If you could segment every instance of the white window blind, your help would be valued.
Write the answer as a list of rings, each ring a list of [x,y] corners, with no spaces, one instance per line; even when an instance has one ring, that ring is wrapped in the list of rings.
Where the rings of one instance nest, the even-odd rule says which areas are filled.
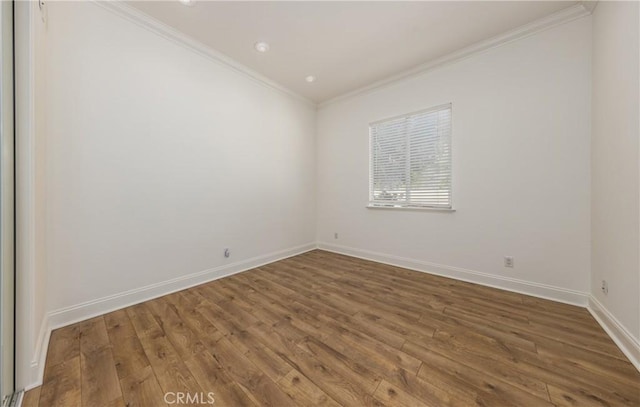
[[[370,206],[393,207],[451,208],[451,158],[451,104],[370,124]]]

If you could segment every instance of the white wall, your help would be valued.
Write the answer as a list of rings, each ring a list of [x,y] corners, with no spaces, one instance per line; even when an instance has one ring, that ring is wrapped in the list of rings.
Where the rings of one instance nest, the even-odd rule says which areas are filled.
[[[640,7],[638,2],[601,2],[596,6],[593,16],[592,183],[592,294],[625,329],[640,343],[640,203],[639,196],[640,78],[640,24]],[[606,296],[600,289],[602,280],[607,280],[609,292]],[[640,358],[640,346],[637,350]]]
[[[46,39],[46,189],[45,193],[47,290],[46,305],[51,327],[67,323],[152,295],[158,295],[178,286],[174,280],[206,272],[185,282],[195,283],[229,270],[236,271],[247,265],[303,250],[315,241],[315,107],[257,81],[152,32],[93,3],[83,2],[49,2]],[[150,288],[141,295],[127,295],[144,287]],[[231,248],[231,258],[225,260],[222,249]],[[153,286],[168,281],[168,286]]]
[[[590,289],[589,273],[593,262],[594,296],[603,272],[616,296],[597,297],[637,336],[640,316],[630,303],[640,297],[638,275],[638,122],[619,129],[613,153],[601,127],[613,117],[633,119],[639,102],[623,89],[605,87],[615,66],[629,62],[634,55],[622,55],[635,46],[635,70],[617,72],[620,85],[637,80],[638,43],[619,42],[626,29],[618,22],[628,14],[608,5],[598,5],[594,49],[594,100],[591,106],[591,17],[582,18],[400,82],[322,107],[316,115],[315,108],[149,31],[93,3],[48,2],[47,25],[36,26],[34,87],[36,96],[34,130],[34,252],[29,302],[22,305],[31,319],[21,337],[30,357],[21,359],[20,384],[30,386],[40,378],[44,353],[37,352],[39,326],[49,328],[170,290],[308,248],[317,239],[323,247],[378,259],[570,302],[578,302]],[[368,210],[368,122],[449,102],[453,103],[454,212]],[[612,183],[603,176],[611,166],[626,176]],[[515,256],[515,269],[502,267],[503,255]],[[605,197],[621,190],[629,205]],[[593,157],[591,157],[591,107],[594,111]],[[623,271],[599,266],[616,261]],[[225,260],[221,251],[230,246],[233,257]],[[594,159],[593,184],[590,178],[590,159]],[[592,222],[595,245],[591,254]]]
[[[318,240],[326,248],[409,266],[568,301],[580,301],[589,290],[590,246],[589,161],[591,20],[585,17],[394,84],[322,107],[318,116]],[[368,198],[368,122],[450,102],[453,106],[453,196],[455,212],[437,212],[365,208]],[[503,268],[504,255],[515,256],[515,269]],[[520,283],[504,279],[525,280]]]

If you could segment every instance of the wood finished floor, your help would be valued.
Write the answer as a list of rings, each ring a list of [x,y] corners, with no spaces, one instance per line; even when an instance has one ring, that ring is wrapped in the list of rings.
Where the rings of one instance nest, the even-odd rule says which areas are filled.
[[[52,332],[42,386],[27,392],[23,406],[162,406],[165,392],[214,393],[215,406],[261,405],[278,407],[327,405],[454,406],[640,406],[640,375],[585,309],[317,250],[75,324]]]

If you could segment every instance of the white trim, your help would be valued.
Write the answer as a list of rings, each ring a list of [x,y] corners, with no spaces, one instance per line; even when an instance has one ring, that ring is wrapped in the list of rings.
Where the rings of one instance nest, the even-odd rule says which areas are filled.
[[[456,51],[411,69],[338,96],[323,102],[317,103],[283,86],[261,74],[164,23],[159,21],[119,0],[114,1],[92,0],[97,5],[191,51],[207,58],[261,84],[286,94],[317,108],[321,108],[333,103],[359,95],[409,79],[441,66],[461,60],[517,40],[528,37],[537,33],[591,14],[596,2],[592,1],[585,1],[552,14],[507,32]]]
[[[640,341],[636,338],[625,328],[623,324],[618,321],[612,313],[591,294],[588,299],[588,304],[587,308],[592,315],[614,342],[637,369],[640,371]]]
[[[216,267],[199,272],[183,276],[94,300],[48,312],[43,320],[38,339],[37,350],[30,367],[33,382],[25,386],[26,391],[42,384],[45,364],[51,332],[55,329],[139,303],[235,274],[316,249],[316,243],[306,244]]]
[[[16,395],[17,401],[15,402],[15,406],[17,407],[21,407],[23,403],[25,391],[21,390],[18,390]]]
[[[317,248],[323,250],[391,265],[468,282],[587,308],[597,321],[636,368],[640,369],[640,344],[607,309],[593,297],[586,293],[554,286],[499,276],[468,269],[449,266],[327,243],[307,244],[210,269],[95,300],[56,310],[46,314],[39,332],[36,357],[31,364],[35,381],[24,388],[27,391],[42,384],[44,369],[51,332],[55,329],[132,305],[251,269],[286,258],[298,255]]]
[[[41,385],[43,381],[44,369],[52,329],[49,328],[49,317],[47,313],[43,317],[36,342],[36,348],[29,366],[29,378],[32,382],[24,387],[25,392]]]
[[[580,2],[591,15],[594,11],[598,3],[598,0],[584,0]]]
[[[36,32],[36,22],[41,20],[34,2],[15,2],[16,32],[16,129],[16,245],[16,337],[21,338],[16,344],[16,388],[34,379],[28,366],[32,353],[39,345],[36,341],[35,322],[36,295],[34,291],[36,270],[36,200],[35,179],[36,173],[35,164],[35,76],[34,51]]]
[[[543,31],[591,14],[592,9],[582,2],[507,32],[464,48],[400,73],[338,96],[318,104],[318,108],[322,108],[334,103],[367,93],[413,78],[433,69],[465,59],[514,41],[528,37]]]
[[[400,210],[421,211],[444,212],[455,212],[456,209],[449,207],[432,207],[422,206],[424,207],[416,206],[397,206],[378,204],[372,204],[370,203],[365,206],[368,209],[385,209]]]
[[[261,74],[223,54],[164,23],[155,19],[120,0],[108,1],[92,0],[93,3],[149,31],[186,49],[204,57],[218,64],[228,68],[255,82],[285,94],[314,107],[318,105],[309,99],[292,91]]]
[[[324,250],[345,255],[400,267],[468,282],[532,296],[586,308],[633,365],[640,371],[640,341],[636,338],[591,294],[554,286],[494,275],[477,271],[433,263],[360,249],[327,243],[319,242],[318,249]]]
[[[407,113],[381,119],[373,121],[369,123],[369,127],[379,124],[381,124],[389,121],[393,121],[399,119],[407,119],[413,116],[443,110],[452,110],[452,102],[447,102],[449,103],[445,103],[431,107],[415,111]]]
[[[360,249],[327,243],[318,242],[319,249],[394,266],[446,277],[490,287],[501,289],[563,303],[585,307],[587,303],[588,294],[587,293],[544,284],[500,276],[468,269],[439,264]]]

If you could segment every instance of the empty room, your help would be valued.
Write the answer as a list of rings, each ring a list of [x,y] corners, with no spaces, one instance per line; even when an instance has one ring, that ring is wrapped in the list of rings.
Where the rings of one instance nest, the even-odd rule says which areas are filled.
[[[640,406],[640,3],[635,1],[41,1],[0,2],[0,363],[1,407],[310,406]]]

